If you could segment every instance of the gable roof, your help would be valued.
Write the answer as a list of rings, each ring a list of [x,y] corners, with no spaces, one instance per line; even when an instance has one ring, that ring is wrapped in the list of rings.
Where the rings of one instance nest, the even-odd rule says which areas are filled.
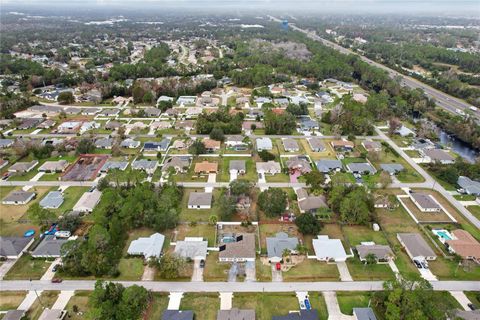
[[[377,259],[386,259],[393,256],[393,252],[389,246],[385,245],[380,245],[374,244],[376,245],[358,245],[355,247],[357,251],[359,256],[362,260],[366,258],[367,255],[371,253],[375,255]]]
[[[437,256],[420,234],[416,233],[398,233],[397,236],[413,257],[435,257]]]
[[[128,249],[128,254],[133,255],[143,255],[147,260],[151,257],[160,257],[162,250],[165,238],[165,236],[159,233],[155,233],[148,237],[142,237],[132,241]]]
[[[180,257],[194,259],[198,258],[205,259],[207,254],[208,243],[207,241],[187,238],[183,241],[177,241],[175,247],[174,253],[180,256]]]
[[[203,161],[199,163],[197,163],[196,162],[195,167],[194,171],[197,173],[204,172],[217,172],[218,170],[218,163],[214,162]]]
[[[212,201],[212,193],[202,192],[192,192],[189,194],[188,205],[191,206],[210,206]]]
[[[165,310],[162,315],[162,320],[192,320],[194,319],[194,315],[193,311],[189,310]]]
[[[24,250],[25,250],[28,245],[32,240],[34,238],[30,237],[6,237],[0,236],[0,256],[17,256]]]
[[[314,309],[310,310],[301,310],[297,312],[291,312],[286,315],[282,316],[274,316],[273,315],[272,320],[315,320],[319,319],[318,311]]]
[[[57,238],[56,239],[54,235],[45,235],[43,239],[33,251],[32,254],[33,257],[39,256],[60,257],[60,253],[62,245],[68,241],[68,239],[61,238]]]
[[[245,171],[246,169],[246,164],[245,160],[231,160],[229,164],[229,168],[230,170]]]
[[[236,242],[225,243],[226,249],[219,253],[219,258],[256,258],[255,247],[255,238],[254,234],[248,233],[241,234],[237,234],[237,236],[243,235],[243,240]]]
[[[30,199],[35,196],[35,192],[29,192],[21,190],[15,191],[17,190],[13,190],[1,201],[6,202],[25,202],[30,200],[28,199]]]
[[[367,172],[372,174],[376,173],[376,170],[370,163],[366,162],[364,163],[351,163],[347,164],[347,167],[350,171],[355,172],[364,173],[362,172]]]
[[[403,165],[402,164],[394,163],[388,163],[384,164],[380,164],[381,169],[391,174],[394,174],[404,170],[405,169]]]
[[[458,254],[464,258],[473,257],[478,260],[480,260],[480,243],[467,231],[458,229],[453,231],[452,230],[452,235],[457,239],[446,240],[445,242]]]
[[[479,195],[480,193],[480,182],[471,179],[465,176],[459,176],[457,183],[458,185],[468,193],[471,194]]]
[[[436,161],[454,161],[455,158],[448,153],[444,151],[441,149],[427,149],[423,151],[426,156],[430,157],[431,160]]]
[[[372,309],[373,308],[366,307],[368,308],[353,308],[353,313],[355,316],[357,320],[377,320],[377,319]]]
[[[329,235],[318,235],[317,238],[312,240],[313,245],[316,256],[320,258],[324,258],[325,257],[331,259],[346,259],[347,255],[343,246],[340,239],[329,239]]]
[[[64,201],[63,194],[59,191],[50,191],[39,203],[39,205],[43,208],[59,208]]]

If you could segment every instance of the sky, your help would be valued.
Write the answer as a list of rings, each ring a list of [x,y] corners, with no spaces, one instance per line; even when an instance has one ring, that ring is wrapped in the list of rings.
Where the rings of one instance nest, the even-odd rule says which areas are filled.
[[[480,0],[365,0],[245,0],[21,0],[0,0],[1,5],[38,6],[55,8],[64,7],[94,7],[98,8],[105,7],[136,7],[140,8],[148,7],[152,8],[157,7],[188,7],[192,8],[199,7],[203,8],[210,7],[217,9],[228,8],[244,9],[283,10],[308,11],[312,9],[316,12],[364,13],[430,13],[448,15],[463,14],[480,17]]]

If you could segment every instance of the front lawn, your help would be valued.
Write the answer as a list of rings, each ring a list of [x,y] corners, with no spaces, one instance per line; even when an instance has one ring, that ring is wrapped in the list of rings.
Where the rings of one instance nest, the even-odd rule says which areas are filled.
[[[256,262],[256,275],[257,281],[264,282],[270,282],[272,279],[271,267],[272,266],[263,264],[260,259],[256,259],[255,264]]]
[[[17,309],[17,308],[21,303],[25,297],[27,293],[26,291],[2,291],[4,292],[0,292],[0,311],[5,311]]]
[[[141,280],[144,270],[144,263],[142,258],[132,257],[126,258],[121,258],[118,265],[118,269],[120,273],[118,280],[132,281],[136,281]]]
[[[429,267],[433,274],[435,274],[439,280],[446,280],[469,281],[476,281],[480,279],[480,267],[468,261],[466,266],[458,266],[454,261],[443,258],[443,256],[437,256],[437,260],[429,262]]]
[[[67,310],[69,315],[68,320],[78,320],[85,319],[86,315],[90,308],[89,305],[89,298],[92,293],[91,291],[76,291],[74,296],[71,297],[65,309]],[[76,308],[77,312],[72,311]]]
[[[43,275],[51,264],[53,260],[49,261],[43,258],[39,259],[33,259],[29,254],[24,254],[18,259],[14,265],[9,271],[4,278],[4,280],[13,280],[28,279],[39,280]]]
[[[227,281],[228,277],[228,272],[231,266],[230,263],[219,262],[218,257],[219,256],[218,252],[210,252],[207,257],[204,272],[204,281]]]
[[[348,315],[353,315],[353,308],[368,307],[370,297],[370,293],[366,292],[337,292],[337,299],[342,313]]]
[[[233,307],[241,309],[254,309],[256,313],[256,320],[271,320],[273,316],[287,315],[291,310],[299,310],[299,303],[294,293],[235,293],[233,299]],[[208,319],[215,319],[214,317]]]
[[[167,309],[169,300],[168,295],[164,293],[160,293],[154,292],[156,293],[152,293],[152,302],[151,300],[148,310],[147,308],[146,318],[142,319],[157,320],[161,319],[162,313]]]
[[[216,319],[217,313],[220,308],[220,301],[218,293],[201,293],[195,294],[191,293],[187,293],[182,298],[180,306],[180,310],[193,310],[196,320],[207,320]]]
[[[339,275],[337,267],[335,264],[328,264],[324,262],[320,262],[316,260],[310,259],[305,259],[304,261],[293,267],[288,271],[283,273],[283,280],[286,282],[301,282],[328,281],[339,281]]]
[[[360,260],[356,255],[355,257],[347,260],[348,269],[352,277],[355,281],[370,280],[390,280],[395,278],[394,274],[389,265],[385,264],[378,264],[366,265],[360,261]]]
[[[59,294],[59,291],[44,291],[39,295],[41,296],[37,299],[35,301],[31,307],[27,312],[26,314],[29,319],[38,319],[42,313],[45,308],[52,308],[52,307],[57,299]]]

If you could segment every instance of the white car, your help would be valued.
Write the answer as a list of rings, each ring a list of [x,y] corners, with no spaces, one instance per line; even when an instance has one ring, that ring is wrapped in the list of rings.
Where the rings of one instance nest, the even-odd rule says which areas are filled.
[[[478,108],[474,106],[470,106],[469,109],[475,112],[479,109]]]

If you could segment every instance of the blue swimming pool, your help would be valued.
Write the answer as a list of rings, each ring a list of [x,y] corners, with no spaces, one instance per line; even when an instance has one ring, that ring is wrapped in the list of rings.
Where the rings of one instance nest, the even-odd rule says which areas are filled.
[[[452,239],[447,231],[438,231],[436,232],[438,236],[446,240],[452,240]]]

